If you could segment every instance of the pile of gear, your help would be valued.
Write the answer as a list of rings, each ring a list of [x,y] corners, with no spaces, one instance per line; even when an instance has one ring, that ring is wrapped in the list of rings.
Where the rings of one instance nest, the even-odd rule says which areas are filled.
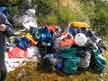
[[[66,32],[61,32],[59,27],[55,25],[46,26],[40,27],[31,27],[26,33],[23,37],[17,37],[15,41],[17,49],[12,49],[16,51],[20,49],[24,51],[33,46],[38,48],[38,54],[35,54],[38,59],[40,62],[40,66],[42,66],[44,70],[50,71],[54,69],[54,67],[56,71],[58,71],[62,72],[66,74],[74,74],[79,72],[83,70],[87,70],[91,69],[95,71],[97,73],[102,73],[104,69],[106,64],[105,60],[102,55],[103,53],[106,49],[103,43],[101,38],[94,32],[90,30],[89,29],[89,25],[83,22],[74,22],[70,23],[66,30]],[[11,49],[11,52],[12,54],[12,50]],[[15,52],[13,55],[16,54]],[[19,53],[24,53],[22,52],[21,52]],[[17,52],[18,54],[18,51]]]

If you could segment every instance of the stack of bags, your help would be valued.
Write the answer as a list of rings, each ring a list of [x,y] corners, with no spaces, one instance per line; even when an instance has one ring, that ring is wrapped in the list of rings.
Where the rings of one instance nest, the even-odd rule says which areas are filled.
[[[102,55],[102,53],[105,49],[105,48],[100,37],[96,35],[96,33],[88,29],[89,27],[89,25],[85,23],[81,22],[72,22],[69,27],[68,26],[67,32],[73,36],[69,36],[71,37],[71,42],[67,41],[64,40],[70,40],[67,37],[70,37],[68,36],[64,38],[65,39],[59,40],[60,47],[58,47],[63,49],[60,49],[59,59],[61,59],[62,60],[60,64],[56,64],[59,66],[57,68],[64,72],[66,74],[71,74],[79,72],[79,71],[91,69],[98,73],[102,73],[104,68],[105,68],[105,60]],[[61,43],[64,41],[63,46]],[[59,38],[63,38],[62,36]],[[65,43],[66,41],[67,43],[67,44]],[[58,37],[57,39],[59,39]]]
[[[19,50],[20,49],[24,51],[24,55],[23,54],[23,52],[20,52],[21,56],[22,55],[25,57],[27,57],[27,49],[33,46],[38,48],[37,51],[40,51],[35,53],[34,55],[39,58],[41,64],[44,70],[45,69],[48,71],[53,70],[51,69],[55,68],[55,70],[62,72],[66,74],[73,74],[83,70],[87,70],[90,68],[94,70],[94,71],[98,73],[102,73],[105,67],[105,60],[102,55],[102,54],[105,49],[105,48],[100,37],[94,32],[88,29],[89,27],[89,25],[85,23],[81,22],[72,22],[67,29],[67,31],[65,32],[60,32],[58,27],[54,25],[50,26],[38,27],[40,28],[31,27],[29,31],[25,36],[20,38],[16,38],[16,48],[13,49]],[[13,55],[18,54],[18,52],[16,53],[13,52]],[[10,52],[9,55],[12,55]],[[30,56],[30,51],[29,54]]]

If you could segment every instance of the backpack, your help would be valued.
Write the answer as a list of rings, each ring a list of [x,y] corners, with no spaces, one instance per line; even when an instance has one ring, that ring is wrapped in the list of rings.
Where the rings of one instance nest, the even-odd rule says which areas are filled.
[[[96,73],[102,73],[104,69],[106,64],[105,60],[100,53],[100,52],[99,48],[98,50],[93,49],[92,52],[92,61],[93,67]]]
[[[43,44],[45,44],[46,46],[46,44],[50,46],[52,45],[52,36],[50,32],[49,32],[47,27],[45,27],[43,28],[38,29],[34,28],[31,29],[31,33],[35,39],[36,39]]]
[[[62,66],[63,64],[62,71],[66,74],[72,74],[77,73],[78,68],[80,64],[80,56],[79,58],[76,54],[77,52],[77,48],[68,48],[70,49],[66,49],[62,50],[60,55],[59,58],[62,59]]]

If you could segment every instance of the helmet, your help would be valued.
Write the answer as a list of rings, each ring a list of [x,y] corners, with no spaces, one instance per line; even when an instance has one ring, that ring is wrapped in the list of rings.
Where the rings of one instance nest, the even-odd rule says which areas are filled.
[[[70,23],[71,28],[72,27],[81,28],[89,28],[90,27],[87,23],[81,22],[74,22]]]
[[[48,31],[51,32],[56,32],[56,26],[55,25],[51,25],[49,26],[48,27]]]
[[[85,34],[81,33],[79,33],[75,35],[75,44],[79,46],[85,46],[86,42],[87,44],[88,39]]]
[[[69,33],[66,32],[62,33],[62,34],[60,38],[60,47],[63,47],[61,48],[72,46],[74,44],[74,40],[72,35]]]

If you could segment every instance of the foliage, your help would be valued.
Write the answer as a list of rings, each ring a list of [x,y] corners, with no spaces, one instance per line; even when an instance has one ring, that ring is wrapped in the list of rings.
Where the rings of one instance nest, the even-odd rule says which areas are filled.
[[[80,0],[81,2],[81,8],[82,10],[85,14],[85,16],[88,16],[90,24],[91,24],[92,29],[98,32],[103,36],[108,36],[108,31],[107,33],[108,30],[108,26],[107,28],[108,24],[108,21],[107,23],[108,19],[108,13],[107,15],[108,11],[108,1],[106,0],[90,0],[88,1],[84,0]]]
[[[66,0],[68,1],[66,2],[71,1],[70,5],[69,5],[65,7],[61,6],[61,5],[62,0],[61,1],[61,2],[59,2],[60,0],[0,0],[1,3],[10,6],[9,10],[13,17],[13,15],[19,14],[24,11],[23,9],[31,8],[35,8],[36,10],[36,14],[38,18],[38,22],[45,23],[55,24],[62,23],[69,23],[71,21],[83,21],[88,23],[91,24],[91,27],[98,32],[101,32],[102,35],[107,36],[108,36],[108,26],[107,28],[108,24],[108,13],[107,15],[108,11],[108,1],[106,0]],[[7,3],[5,2],[7,1]],[[72,6],[73,5],[75,6]]]
[[[56,15],[58,19],[58,23],[66,23],[72,20],[73,19],[75,19],[75,16],[72,16],[70,9],[67,8],[69,7],[63,7],[65,8],[61,7],[63,8],[58,8],[56,12],[57,12]]]
[[[33,0],[33,5],[36,6],[37,15],[40,16],[45,16],[49,15],[54,12],[55,8],[55,0]]]
[[[108,35],[108,31],[107,33],[108,29],[107,25],[108,27],[108,21],[107,23],[108,19],[108,2],[105,2],[107,3],[100,1],[102,0],[96,0],[96,12],[95,10],[96,15],[95,19],[93,21],[93,25],[96,31],[97,29],[98,32],[102,32],[100,33],[105,36],[106,35]]]
[[[57,16],[48,16],[47,19],[48,24],[57,24]]]

